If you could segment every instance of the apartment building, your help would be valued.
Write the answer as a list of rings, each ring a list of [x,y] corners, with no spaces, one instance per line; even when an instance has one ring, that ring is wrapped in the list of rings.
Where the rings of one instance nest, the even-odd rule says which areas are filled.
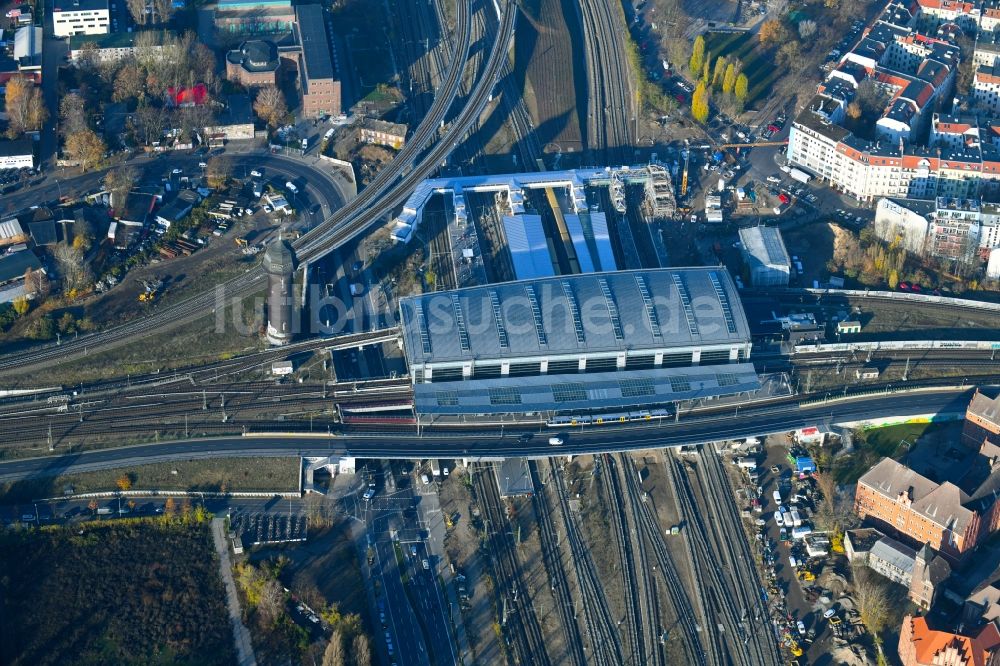
[[[69,38],[70,58],[72,63],[78,64],[85,53],[89,53],[97,63],[108,63],[117,62],[137,55],[136,39],[139,34],[152,34],[155,38],[152,44],[147,47],[150,53],[158,54],[163,50],[161,45],[165,40],[166,31],[157,30],[134,32],[120,32],[101,35],[77,35]]]
[[[904,249],[918,255],[923,255],[930,225],[935,213],[935,202],[923,199],[893,198],[879,198],[872,229],[877,236],[888,243],[899,242]]]
[[[929,231],[928,246],[930,254],[941,258],[969,262],[975,254],[979,240],[980,206],[978,200],[966,199],[955,199],[938,197],[935,216]]]
[[[359,127],[359,140],[365,143],[390,147],[398,150],[402,148],[405,143],[407,131],[407,125],[377,120],[366,120]]]
[[[105,34],[109,32],[110,19],[109,4],[108,0],[61,0],[52,11],[55,37],[71,37],[75,35],[90,35]]]

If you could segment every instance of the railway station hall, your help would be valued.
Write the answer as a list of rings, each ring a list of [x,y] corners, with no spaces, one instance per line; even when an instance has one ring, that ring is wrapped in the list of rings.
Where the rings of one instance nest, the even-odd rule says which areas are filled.
[[[581,274],[515,281],[426,294],[399,300],[404,351],[414,393],[414,408],[423,422],[485,415],[542,418],[555,423],[601,422],[673,416],[672,406],[683,401],[712,400],[725,396],[754,394],[762,385],[749,359],[752,337],[735,287],[725,268],[675,268]]]

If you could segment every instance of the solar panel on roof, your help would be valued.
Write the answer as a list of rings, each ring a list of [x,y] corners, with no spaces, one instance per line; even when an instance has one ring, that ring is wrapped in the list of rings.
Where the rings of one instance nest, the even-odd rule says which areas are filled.
[[[471,350],[468,332],[465,324],[464,317],[458,294],[452,293],[451,298],[457,326],[459,333],[460,344],[463,351],[467,352]]]
[[[661,338],[662,336],[657,314],[654,307],[645,276],[636,274],[635,279],[640,292],[644,305],[648,322],[654,338]]]
[[[721,281],[717,272],[711,271],[709,275],[723,311],[729,333],[736,333],[736,326],[729,300],[722,286]]]
[[[428,328],[426,319],[421,302],[415,300],[414,308],[418,323],[419,332],[421,340],[423,352],[425,354],[431,354],[431,347]]]
[[[689,379],[685,377],[671,376],[669,382],[671,386],[671,390],[676,393],[683,392],[691,391],[691,385]]]
[[[543,326],[541,313],[536,292],[534,286],[530,284],[526,284],[524,288],[527,296],[534,321],[537,339],[540,346],[547,346],[547,338]]]
[[[739,384],[740,381],[737,375],[733,373],[716,373],[716,378],[718,386],[731,386]]]
[[[587,399],[587,394],[585,386],[582,382],[568,382],[564,383],[553,384],[551,388],[553,399],[557,402],[583,401]]]
[[[690,294],[680,274],[676,273],[670,273],[673,281],[678,290],[691,335],[694,336],[699,336],[699,330],[694,315],[691,302]]]
[[[496,290],[489,290],[489,296],[493,312],[495,324],[498,335],[500,347],[503,349],[509,348],[509,339],[502,317],[500,305],[499,296]]]
[[[521,404],[521,396],[519,388],[515,386],[500,386],[489,388],[489,397],[491,405],[516,405]]]
[[[655,393],[654,382],[652,378],[645,377],[641,378],[628,378],[619,380],[619,386],[623,397],[635,397],[652,395]]]
[[[608,281],[604,278],[599,278],[598,282],[605,299],[607,308],[610,316],[616,340],[621,341],[624,339],[624,335],[617,307],[610,289]]]
[[[561,283],[564,294],[568,301],[573,319],[577,341],[580,345],[585,344],[584,328],[582,322],[579,306],[571,286],[568,280],[562,280]]]

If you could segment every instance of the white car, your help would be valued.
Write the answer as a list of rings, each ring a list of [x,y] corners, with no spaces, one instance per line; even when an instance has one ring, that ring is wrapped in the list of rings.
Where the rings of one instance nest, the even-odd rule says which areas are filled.
[[[803,622],[801,620],[797,622],[796,626],[799,634],[801,635],[805,635],[806,633],[806,628]]]
[[[426,559],[426,558],[422,560],[422,566],[424,570],[428,570],[430,569],[430,565],[428,559]]]
[[[262,177],[262,173],[258,170],[252,170],[250,173],[251,176],[256,178],[260,178]]]
[[[766,177],[767,182],[774,184],[777,184],[781,182],[780,178],[774,175],[770,175]]]
[[[207,163],[203,162],[199,162],[198,166],[202,169],[206,169],[207,167]]]
[[[183,173],[182,169],[176,168],[172,170],[172,174],[177,175]]]
[[[836,613],[836,609],[831,607],[831,608],[826,611],[825,611],[823,615],[824,619],[829,619],[835,615]]]
[[[564,443],[564,439],[557,436],[553,436],[548,439],[549,446],[559,446]]]

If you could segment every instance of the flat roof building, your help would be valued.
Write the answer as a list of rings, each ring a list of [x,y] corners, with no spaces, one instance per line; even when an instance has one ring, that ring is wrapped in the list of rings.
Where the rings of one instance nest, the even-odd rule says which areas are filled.
[[[296,6],[296,19],[300,37],[302,51],[299,61],[299,83],[302,95],[302,112],[304,116],[313,117],[327,114],[335,116],[341,113],[341,82],[335,78],[336,74],[326,27],[326,17],[322,6],[317,4],[309,4]]]
[[[34,168],[34,150],[33,141],[27,137],[20,137],[22,138],[11,140],[0,140],[0,170],[5,169]]]
[[[105,34],[109,32],[110,16],[108,0],[59,0],[58,4],[53,8],[52,13],[55,37],[71,37],[77,35],[84,35]]]
[[[405,352],[418,413],[522,413],[528,411],[586,411],[666,403],[755,391],[761,387],[749,359],[750,331],[732,280],[724,269],[680,268],[586,274],[519,281],[404,298],[399,305]]]
[[[788,286],[790,277],[791,263],[779,230],[774,227],[757,226],[740,229],[739,233],[743,257],[749,268],[751,282],[754,287],[780,286]]]

